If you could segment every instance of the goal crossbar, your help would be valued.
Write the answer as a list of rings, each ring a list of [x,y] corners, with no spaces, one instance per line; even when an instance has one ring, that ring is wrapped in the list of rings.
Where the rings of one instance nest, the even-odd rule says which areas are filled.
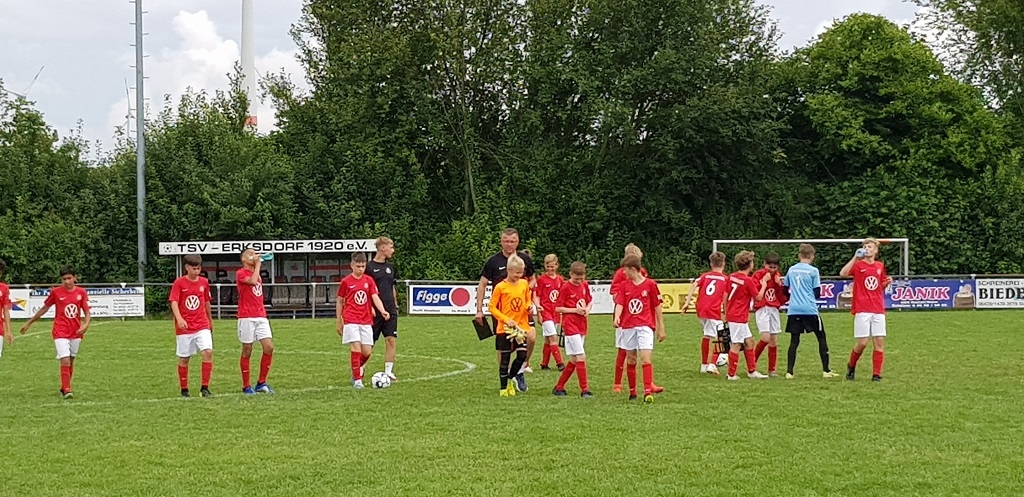
[[[818,243],[859,243],[863,242],[864,238],[851,238],[847,239],[721,239],[713,240],[712,251],[717,251],[720,245],[754,244],[773,244]],[[909,276],[909,238],[878,238],[879,243],[883,245],[890,244],[897,244],[901,245],[901,256],[902,261],[901,268],[902,276]]]

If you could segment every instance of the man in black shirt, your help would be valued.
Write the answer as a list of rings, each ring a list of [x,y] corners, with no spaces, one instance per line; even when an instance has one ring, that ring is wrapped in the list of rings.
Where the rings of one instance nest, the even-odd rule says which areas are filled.
[[[397,300],[397,273],[393,265],[388,261],[394,254],[394,243],[390,238],[383,236],[376,240],[376,253],[373,259],[367,263],[366,273],[370,275],[375,282],[378,289],[379,295],[385,309],[390,315],[392,319],[386,320],[375,312],[373,327],[373,337],[374,345],[382,335],[385,340],[385,373],[393,381],[397,379],[393,372],[396,351],[398,311]]]
[[[524,277],[528,279],[531,290],[536,286],[536,278],[533,264],[530,256],[523,252],[517,250],[520,241],[518,231],[513,228],[507,228],[501,234],[501,242],[502,250],[489,258],[482,269],[478,286],[476,302],[476,321],[483,323],[483,303],[485,294],[489,285],[494,285],[504,280],[507,276],[507,259],[514,254],[522,258],[525,264]],[[523,371],[533,372],[528,367],[529,359],[532,355],[537,336],[532,330],[527,335],[528,344],[527,361]],[[492,327],[496,333],[499,323],[492,316]]]

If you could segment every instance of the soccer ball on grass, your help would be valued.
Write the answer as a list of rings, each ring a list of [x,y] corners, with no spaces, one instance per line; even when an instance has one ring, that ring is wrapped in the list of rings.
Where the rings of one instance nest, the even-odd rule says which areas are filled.
[[[371,384],[373,388],[386,388],[391,385],[391,381],[390,377],[383,372],[377,372],[372,376],[371,380]]]
[[[723,353],[718,355],[716,363],[718,367],[723,367],[727,365],[728,363],[728,354]]]

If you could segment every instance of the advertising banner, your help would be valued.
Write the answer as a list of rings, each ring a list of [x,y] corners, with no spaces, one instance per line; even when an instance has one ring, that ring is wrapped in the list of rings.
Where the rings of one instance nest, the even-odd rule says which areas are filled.
[[[680,313],[692,286],[690,283],[659,283],[658,285],[662,298],[662,309],[663,313]],[[695,294],[694,299],[694,304],[688,312],[695,313],[697,296]]]
[[[975,307],[974,280],[904,280],[896,279],[885,294],[885,309],[970,309]],[[848,311],[852,308],[853,290],[853,280],[824,280],[822,284],[822,294],[818,302],[819,310],[841,310]]]
[[[88,295],[92,318],[133,317],[143,317],[145,313],[145,292],[144,287],[127,287],[85,288]],[[43,306],[50,292],[49,288],[45,289],[24,290],[27,294],[27,307],[23,314],[12,311],[12,318],[21,318],[28,319]],[[55,314],[52,306],[42,318],[51,320]],[[12,291],[12,296],[19,295]]]
[[[10,297],[12,302],[11,319],[28,319],[33,315],[29,311],[30,306],[29,302],[30,298],[30,290],[26,289],[15,289],[11,289]]]
[[[1013,279],[979,279],[975,281],[977,291],[976,308],[1003,309],[1024,308],[1024,279],[1011,278]]]

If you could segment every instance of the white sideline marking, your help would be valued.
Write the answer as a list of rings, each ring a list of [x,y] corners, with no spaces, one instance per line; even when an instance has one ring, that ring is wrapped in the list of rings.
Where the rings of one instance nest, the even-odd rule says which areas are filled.
[[[454,362],[463,365],[463,369],[431,375],[400,380],[400,383],[406,383],[435,380],[467,373],[474,371],[478,366],[473,363],[454,358],[435,357],[415,355],[395,354],[400,357],[426,359],[445,362]],[[94,406],[118,404],[126,402],[105,401],[93,401],[79,402],[72,400],[61,402],[42,404],[42,406]],[[321,387],[311,387],[278,391],[278,393],[293,394],[299,394],[352,388],[329,385]],[[133,403],[153,403],[177,401],[190,401],[179,396],[173,397],[146,399],[131,399],[127,401]],[[289,351],[285,353],[328,355],[333,355],[337,352],[319,351]],[[215,394],[214,398],[229,397],[240,397],[245,395],[240,392]],[[275,350],[275,355],[281,352]],[[256,394],[258,396],[267,394]]]
[[[17,340],[22,338],[26,338],[39,335],[48,334],[52,334],[52,330],[39,331],[28,333],[23,335],[17,334],[12,330],[12,334],[13,336],[12,341]],[[89,329],[91,330],[93,327],[108,324],[110,321],[101,321],[103,322],[91,323]],[[86,333],[88,334],[88,329]]]

